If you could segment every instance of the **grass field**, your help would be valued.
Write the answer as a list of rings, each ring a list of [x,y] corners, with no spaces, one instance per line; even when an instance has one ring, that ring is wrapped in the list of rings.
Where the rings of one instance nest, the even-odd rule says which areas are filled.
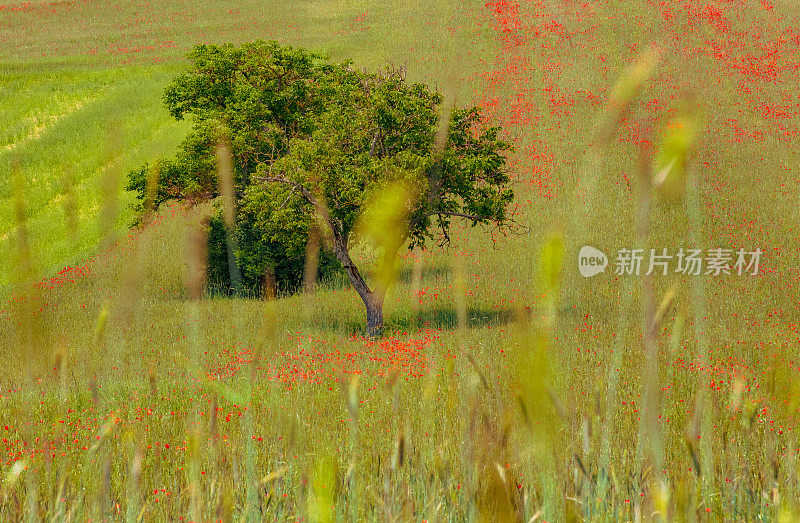
[[[0,4],[0,292],[0,518],[53,519],[534,520],[735,520],[800,518],[797,418],[800,403],[798,126],[800,122],[800,5],[790,1],[517,2],[508,0],[471,4],[344,1],[158,3],[95,1]],[[195,232],[208,209],[164,205],[151,225],[131,231],[133,196],[121,191],[128,170],[173,153],[189,126],[171,119],[160,99],[165,85],[186,66],[183,56],[196,42],[246,42],[258,38],[305,46],[374,70],[388,62],[407,65],[409,77],[437,87],[459,104],[479,104],[515,144],[511,162],[521,232],[501,237],[457,223],[450,246],[403,254],[398,282],[386,301],[387,335],[366,341],[362,303],[343,278],[321,283],[313,293],[267,301],[217,298],[189,301],[185,283],[196,264]],[[758,275],[614,275],[614,252],[635,248],[763,250]],[[676,200],[642,182],[640,152],[654,146],[687,99],[697,101],[696,140],[686,165],[686,192]],[[651,44],[664,50],[607,143],[596,139],[614,108],[615,86],[631,84]],[[585,279],[578,272],[578,251],[587,243],[610,255],[606,273]],[[548,262],[563,252],[560,277],[548,277]]]

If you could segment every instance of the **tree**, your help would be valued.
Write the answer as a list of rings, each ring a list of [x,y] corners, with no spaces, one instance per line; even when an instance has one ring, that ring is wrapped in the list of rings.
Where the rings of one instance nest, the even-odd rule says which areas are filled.
[[[511,146],[500,138],[500,128],[485,125],[477,107],[454,109],[447,124],[440,125],[439,108],[443,98],[424,85],[407,83],[403,69],[390,68],[374,74],[356,70],[351,63],[332,64],[309,52],[265,41],[242,45],[198,46],[190,53],[191,69],[171,83],[165,94],[165,103],[175,118],[194,117],[194,129],[174,161],[164,163],[171,175],[159,181],[158,198],[197,193],[211,198],[219,192],[208,180],[212,140],[207,139],[212,128],[231,144],[236,172],[238,257],[242,273],[256,275],[288,261],[303,258],[310,231],[317,231],[326,238],[331,252],[364,302],[367,314],[367,333],[374,336],[383,326],[383,302],[390,280],[380,275],[390,274],[399,248],[421,246],[431,239],[447,244],[452,219],[466,219],[472,226],[492,224],[503,230],[512,223],[508,210],[513,198],[505,160]],[[352,250],[371,236],[378,236],[382,265],[370,286],[351,257]],[[143,170],[132,173],[129,185],[144,197]]]

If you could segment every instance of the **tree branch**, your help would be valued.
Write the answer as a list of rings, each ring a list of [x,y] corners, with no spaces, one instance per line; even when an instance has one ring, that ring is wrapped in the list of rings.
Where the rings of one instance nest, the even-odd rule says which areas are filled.
[[[439,223],[443,236],[442,242],[439,245],[439,247],[443,247],[448,244],[450,243],[450,238],[447,229],[442,221],[441,213],[438,213],[439,219]]]
[[[319,210],[321,205],[319,201],[315,198],[311,192],[299,182],[295,182],[283,176],[270,176],[268,177],[255,177],[256,180],[268,183],[277,182],[292,186],[292,189],[298,192],[305,199]],[[326,211],[325,215],[327,215]]]
[[[378,141],[381,136],[381,132],[380,127],[376,132],[370,146],[370,156],[373,157],[375,151],[375,147],[378,142]]]
[[[426,216],[444,215],[462,217],[474,220],[475,221],[481,221],[489,218],[486,218],[474,215],[467,214],[465,213],[453,212],[434,210],[426,214]]]

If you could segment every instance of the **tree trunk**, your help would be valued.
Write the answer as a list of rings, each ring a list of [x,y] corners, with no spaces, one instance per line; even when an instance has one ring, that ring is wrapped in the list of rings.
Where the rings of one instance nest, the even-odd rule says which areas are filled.
[[[301,184],[294,183],[282,176],[257,178],[267,182],[278,182],[290,184],[297,191],[312,205],[329,226],[332,234],[334,255],[341,264],[347,273],[351,283],[365,304],[367,315],[367,325],[366,332],[369,337],[375,337],[379,335],[383,327],[383,305],[386,289],[378,287],[375,291],[371,291],[349,255],[348,236],[340,220],[332,218],[326,205],[308,189]]]
[[[366,308],[367,316],[367,324],[366,331],[368,337],[377,337],[380,333],[383,327],[383,297],[382,293],[372,292],[365,296],[361,296]]]
[[[371,290],[352,261],[349,255],[348,249],[340,234],[334,233],[334,253],[337,258],[347,273],[350,281],[354,288],[361,298],[365,305],[367,316],[367,320],[366,333],[368,337],[377,337],[380,333],[383,327],[383,306],[385,291],[382,289]]]

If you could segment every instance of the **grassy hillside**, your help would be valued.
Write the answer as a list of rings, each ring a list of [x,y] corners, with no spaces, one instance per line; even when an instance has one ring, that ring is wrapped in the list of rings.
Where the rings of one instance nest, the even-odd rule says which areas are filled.
[[[40,517],[340,519],[733,519],[797,517],[800,512],[797,460],[798,352],[798,155],[800,30],[794,2],[682,2],[492,2],[468,7],[417,2],[318,2],[213,4],[74,2],[0,5],[0,173],[0,258],[5,299],[0,306],[0,404],[2,512],[7,519],[36,512]],[[196,241],[204,208],[166,206],[145,230],[129,232],[131,197],[120,190],[127,170],[173,152],[188,126],[170,119],[159,98],[165,84],[183,68],[183,54],[194,44],[274,37],[374,69],[388,61],[407,65],[410,78],[432,84],[460,103],[478,103],[515,143],[512,164],[520,231],[501,238],[459,222],[450,246],[403,254],[398,283],[386,301],[387,335],[378,341],[358,336],[365,317],[358,296],[342,281],[323,282],[314,293],[272,300],[187,299],[186,284],[203,255]],[[758,275],[614,275],[616,251],[635,248],[763,250]],[[696,140],[686,168],[686,193],[673,201],[641,179],[643,151],[657,151],[663,132],[688,99],[697,101]],[[616,84],[633,81],[651,43],[664,50],[605,147],[595,138],[612,113]],[[578,273],[578,250],[589,243],[610,257],[606,273],[587,279]],[[560,278],[547,277],[547,261],[563,253]]]

